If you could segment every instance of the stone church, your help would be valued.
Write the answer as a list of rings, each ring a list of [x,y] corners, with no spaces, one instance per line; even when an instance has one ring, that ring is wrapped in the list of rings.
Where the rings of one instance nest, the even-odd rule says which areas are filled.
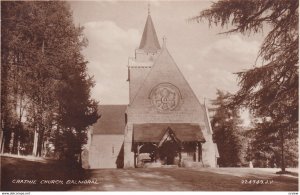
[[[87,150],[84,151],[85,161],[84,168],[126,168],[175,166],[184,167],[198,166],[201,167],[217,167],[217,159],[219,156],[217,147],[212,138],[213,133],[211,127],[207,109],[205,105],[200,103],[190,86],[173,59],[168,50],[166,44],[166,40],[164,37],[162,45],[159,43],[150,13],[148,15],[142,36],[139,47],[135,51],[135,58],[129,58],[128,67],[129,97],[129,105],[103,105],[99,107],[101,118],[93,126],[89,132]]]

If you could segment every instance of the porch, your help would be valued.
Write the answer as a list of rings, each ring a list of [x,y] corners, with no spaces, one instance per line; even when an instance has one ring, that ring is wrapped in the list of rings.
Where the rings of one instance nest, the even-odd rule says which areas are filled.
[[[134,125],[133,144],[132,148],[134,153],[134,165],[136,168],[141,167],[158,167],[191,166],[191,164],[197,164],[197,166],[203,166],[202,159],[202,145],[205,141],[201,130],[199,125],[195,124],[179,123],[181,124],[170,124],[166,123],[154,124],[146,123],[148,124],[138,124]]]

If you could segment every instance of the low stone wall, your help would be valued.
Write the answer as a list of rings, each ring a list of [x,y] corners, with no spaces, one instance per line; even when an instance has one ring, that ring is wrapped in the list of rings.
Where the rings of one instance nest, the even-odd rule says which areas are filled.
[[[207,167],[201,162],[195,162],[184,160],[183,160],[181,164],[182,167]]]

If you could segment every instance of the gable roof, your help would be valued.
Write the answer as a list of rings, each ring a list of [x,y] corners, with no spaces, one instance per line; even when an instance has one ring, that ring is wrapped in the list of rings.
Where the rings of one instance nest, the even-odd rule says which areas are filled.
[[[196,105],[201,107],[200,103],[194,92],[180,70],[167,49],[165,45],[162,49],[160,54],[154,63],[154,64],[141,85],[140,86],[136,94],[131,103],[131,107],[135,107],[137,105],[142,101],[148,98],[149,94],[153,87],[159,84],[164,83],[170,83],[176,86],[179,90],[181,94],[182,98],[184,98],[186,103],[190,103],[194,106]]]
[[[93,126],[93,134],[124,134],[125,122],[125,114],[127,107],[127,105],[102,105],[98,107],[98,112],[101,116],[98,120]]]
[[[168,129],[170,128],[174,133],[176,137],[177,138],[182,142],[189,142],[194,141],[205,142],[205,140],[200,127],[198,124],[186,123],[146,123],[142,124],[134,124],[133,127],[133,136],[134,142],[156,142],[156,143],[160,142],[163,137]]]
[[[149,15],[148,15],[146,23],[144,29],[142,37],[139,48],[140,49],[144,50],[148,52],[155,52],[160,49],[161,49],[156,33],[152,20],[151,16]]]
[[[168,127],[160,141],[158,145],[158,147],[162,146],[164,142],[165,143],[167,140],[171,139],[178,144],[180,144],[181,141],[179,140],[173,130],[169,127]]]

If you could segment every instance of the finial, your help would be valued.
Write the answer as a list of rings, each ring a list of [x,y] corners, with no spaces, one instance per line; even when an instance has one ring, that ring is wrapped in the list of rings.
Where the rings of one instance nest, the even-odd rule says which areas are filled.
[[[150,11],[150,1],[148,1],[148,14],[149,16],[151,12]]]
[[[166,47],[166,40],[167,40],[166,36],[163,36],[163,47]]]

